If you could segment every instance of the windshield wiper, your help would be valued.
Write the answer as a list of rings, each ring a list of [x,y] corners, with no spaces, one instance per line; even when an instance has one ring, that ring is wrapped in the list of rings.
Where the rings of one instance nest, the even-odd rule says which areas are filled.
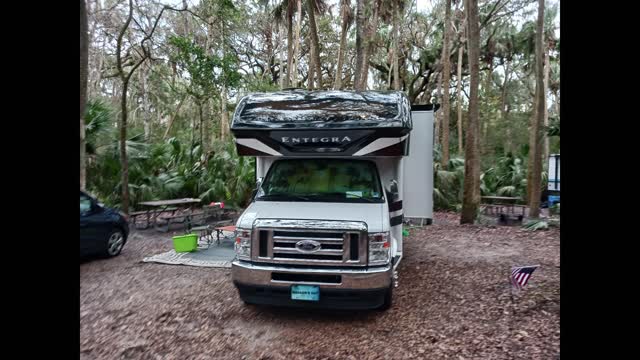
[[[364,200],[368,202],[376,202],[377,199],[373,198],[367,198],[357,194],[351,193],[349,194],[341,192],[329,192],[325,193],[316,193],[306,194],[304,195],[320,197],[324,196],[337,197],[349,199],[353,196],[355,198]]]
[[[307,197],[301,195],[289,193],[271,193],[273,194],[268,194],[258,197],[258,199],[280,198],[292,198],[305,201],[309,201],[311,200]]]

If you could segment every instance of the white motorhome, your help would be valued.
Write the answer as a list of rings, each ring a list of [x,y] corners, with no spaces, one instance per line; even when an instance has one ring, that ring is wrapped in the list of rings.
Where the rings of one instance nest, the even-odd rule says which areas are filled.
[[[413,122],[411,104],[402,92],[366,92],[292,90],[248,95],[238,103],[231,125],[239,155],[256,157],[257,188],[251,202],[236,223],[236,258],[232,264],[232,279],[245,303],[293,306],[328,307],[348,309],[388,308],[391,304],[395,270],[403,257],[402,228],[404,215],[431,222],[432,215],[433,169],[432,165],[433,109],[424,106],[415,110]],[[412,189],[411,198],[405,189]]]

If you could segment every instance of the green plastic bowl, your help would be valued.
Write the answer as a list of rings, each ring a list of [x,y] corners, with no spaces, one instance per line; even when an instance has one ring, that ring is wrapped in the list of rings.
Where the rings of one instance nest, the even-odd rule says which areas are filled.
[[[175,236],[171,239],[173,239],[174,248],[176,252],[191,252],[197,250],[197,244],[198,234],[186,234],[188,235]]]

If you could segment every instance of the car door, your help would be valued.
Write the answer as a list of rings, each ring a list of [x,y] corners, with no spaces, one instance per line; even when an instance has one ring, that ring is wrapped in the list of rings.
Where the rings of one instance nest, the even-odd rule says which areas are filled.
[[[106,243],[107,234],[109,225],[108,221],[104,217],[104,213],[92,198],[85,194],[81,193],[80,196],[80,255],[86,255],[96,253],[102,251]]]

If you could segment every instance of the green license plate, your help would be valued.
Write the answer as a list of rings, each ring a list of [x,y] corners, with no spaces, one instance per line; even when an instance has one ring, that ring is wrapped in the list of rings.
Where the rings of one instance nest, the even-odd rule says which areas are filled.
[[[318,286],[302,285],[292,285],[291,290],[291,299],[296,300],[315,301],[319,301],[320,293]]]

